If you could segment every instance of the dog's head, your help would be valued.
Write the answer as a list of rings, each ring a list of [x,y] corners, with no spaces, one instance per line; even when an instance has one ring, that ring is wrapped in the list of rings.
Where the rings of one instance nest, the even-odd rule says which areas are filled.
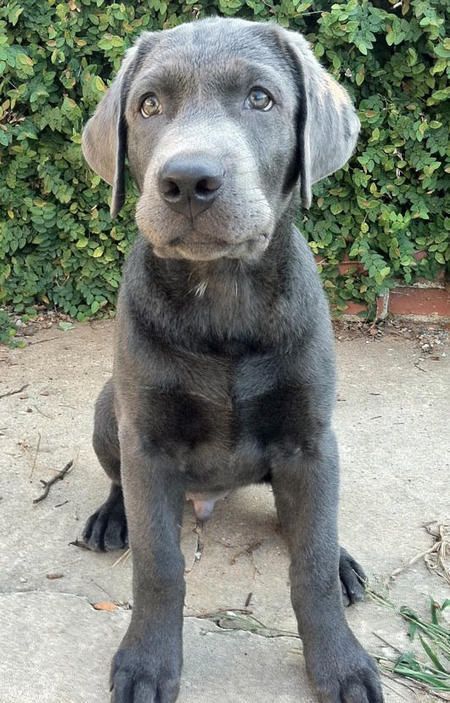
[[[351,157],[360,125],[347,93],[319,64],[302,36],[271,24],[253,23],[242,20],[217,18],[185,24],[170,30],[143,34],[126,56],[117,77],[85,127],[82,143],[86,161],[113,189],[111,211],[114,216],[123,204],[125,158],[141,192],[135,219],[142,234],[150,241],[157,256],[207,261],[221,257],[256,259],[266,250],[277,223],[296,192],[300,192],[303,207],[310,207],[312,184],[339,169]]]

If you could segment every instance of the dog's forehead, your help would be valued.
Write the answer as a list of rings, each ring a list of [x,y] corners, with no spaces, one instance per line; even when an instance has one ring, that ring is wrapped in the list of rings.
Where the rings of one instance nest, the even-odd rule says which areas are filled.
[[[149,42],[147,51],[145,42],[141,45],[142,59],[139,71],[141,75],[147,72],[163,72],[181,80],[188,78],[209,82],[226,77],[229,82],[234,77],[243,76],[245,71],[277,73],[286,71],[286,55],[283,49],[279,31],[275,25],[248,22],[243,20],[217,18],[185,24],[173,29],[159,32],[156,42]]]

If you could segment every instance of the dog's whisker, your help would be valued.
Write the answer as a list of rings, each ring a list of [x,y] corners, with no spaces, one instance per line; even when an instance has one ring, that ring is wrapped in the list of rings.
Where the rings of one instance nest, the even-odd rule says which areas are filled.
[[[202,281],[192,288],[189,292],[193,292],[196,297],[203,297],[206,291],[208,285],[208,281]]]

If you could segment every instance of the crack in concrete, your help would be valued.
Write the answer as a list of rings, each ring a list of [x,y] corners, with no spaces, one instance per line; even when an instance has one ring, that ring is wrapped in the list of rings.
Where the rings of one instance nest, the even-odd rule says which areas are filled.
[[[206,620],[215,624],[221,633],[240,631],[267,638],[292,638],[300,641],[300,636],[296,633],[272,627],[266,626],[248,611],[242,610],[235,611],[229,610],[227,611],[219,611],[215,613],[200,615],[189,615],[184,617],[189,618],[194,618],[198,620]],[[213,634],[218,634],[213,631],[207,631]]]
[[[205,614],[184,615],[184,619],[201,620],[213,623],[218,630],[208,630],[207,634],[231,634],[235,632],[244,632],[269,639],[276,638],[287,638],[301,640],[298,634],[265,625],[246,610],[228,610]],[[0,591],[0,597],[21,595],[25,596],[34,594],[56,598],[69,598],[81,601],[94,611],[106,613],[132,611],[132,606],[128,603],[123,603],[111,601],[116,607],[110,610],[106,608],[95,608],[96,603],[91,602],[87,597],[79,594],[64,592],[55,592],[39,589]]]

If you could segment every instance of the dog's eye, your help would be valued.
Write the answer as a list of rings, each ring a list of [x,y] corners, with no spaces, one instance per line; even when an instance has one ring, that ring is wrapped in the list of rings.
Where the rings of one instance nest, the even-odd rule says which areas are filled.
[[[274,103],[273,99],[269,93],[263,89],[258,87],[254,87],[250,92],[246,100],[246,106],[252,109],[267,111],[271,109]]]
[[[161,105],[157,97],[153,94],[149,94],[143,101],[140,108],[141,115],[145,118],[153,116],[161,112]]]

